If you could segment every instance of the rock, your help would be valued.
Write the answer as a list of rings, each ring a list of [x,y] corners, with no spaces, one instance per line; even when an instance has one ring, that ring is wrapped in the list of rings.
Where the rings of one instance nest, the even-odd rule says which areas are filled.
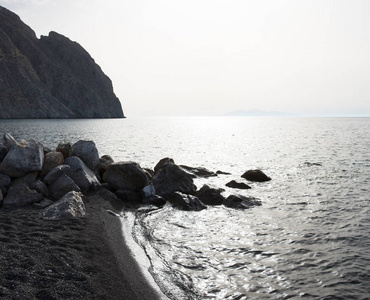
[[[128,161],[129,162],[119,162],[113,163],[108,166],[106,171],[103,176],[103,181],[109,184],[113,189],[118,190],[126,190],[139,192],[149,183],[145,173],[137,163]]]
[[[106,76],[87,51],[77,43],[56,32],[50,32],[48,36],[42,36],[38,38],[33,30],[21,21],[17,15],[0,6],[0,42],[1,64],[0,71],[1,93],[1,103],[0,118],[119,118],[124,117],[120,101],[114,93],[111,80]]]
[[[66,158],[72,156],[72,145],[69,141],[69,143],[66,143],[62,142],[57,146],[56,151],[62,153],[63,157]]]
[[[59,200],[51,205],[42,212],[40,216],[42,219],[49,220],[60,220],[67,219],[71,218],[84,217],[86,212],[85,207],[83,200],[83,196],[80,192],[71,191],[65,195]]]
[[[9,133],[5,133],[3,136],[3,146],[5,146],[8,152],[13,146],[18,145],[18,143]]]
[[[104,188],[101,188],[97,193],[98,196],[107,201],[114,201],[118,200],[117,196],[112,192]]]
[[[110,164],[114,163],[114,162],[113,158],[109,155],[104,155],[99,159],[100,163],[99,168],[98,170],[101,177],[103,177],[103,175],[105,172],[107,168]]]
[[[166,157],[166,158],[161,159],[154,168],[154,173],[157,173],[164,165],[171,164],[175,164],[173,159],[171,158]]]
[[[153,184],[152,183],[144,187],[142,191],[143,193],[143,198],[148,197],[156,195],[156,192]]]
[[[145,173],[149,181],[153,181],[152,180],[154,176],[154,171],[148,168],[143,168],[143,170]]]
[[[165,205],[167,201],[160,196],[156,195],[152,195],[147,197],[146,197],[142,199],[142,203],[145,204],[154,205],[158,207],[161,207]]]
[[[222,205],[225,199],[221,194],[224,190],[219,188],[212,188],[205,184],[196,194],[198,198],[202,201],[203,204],[208,205]]]
[[[94,172],[98,170],[100,163],[98,151],[94,142],[92,141],[85,141],[81,140],[72,145],[72,155],[78,157],[85,163],[88,168]]]
[[[257,199],[253,197],[247,197],[240,195],[231,195],[227,197],[224,202],[224,205],[231,208],[242,209],[246,209],[250,208],[254,206],[258,206],[262,205],[260,200]]]
[[[237,182],[234,180],[231,181],[226,184],[227,187],[239,189],[250,189],[252,188],[248,185],[242,182]]]
[[[52,183],[49,188],[49,192],[52,198],[54,199],[58,199],[60,198],[69,192],[72,191],[80,192],[81,190],[71,178],[65,174],[62,174],[59,178]]]
[[[53,183],[56,180],[63,174],[69,174],[70,172],[71,167],[68,165],[61,165],[54,168],[45,176],[43,180],[44,182],[45,183],[49,185]]]
[[[1,188],[0,191],[0,208],[3,204],[3,198],[4,200],[3,194]]]
[[[47,197],[49,196],[49,192],[47,187],[45,183],[38,179],[29,185],[30,188],[38,192],[43,194],[46,198]]]
[[[167,200],[170,202],[173,207],[183,210],[188,211],[199,211],[204,209],[207,207],[196,197],[191,195],[185,194],[179,192],[175,192],[170,195],[169,195]]]
[[[73,180],[83,193],[85,193],[92,189],[94,190],[99,188],[100,184],[93,171],[89,169],[81,159],[75,156],[72,156],[65,159],[65,164],[70,166],[71,168],[68,174],[71,179]]]
[[[194,185],[192,177],[188,173],[181,169],[178,165],[172,164],[166,164],[160,168],[155,175],[152,182],[158,195],[162,196],[166,199],[166,194],[171,194],[176,191],[186,194],[195,194],[196,186]]]
[[[0,172],[1,172],[11,177],[21,177],[28,173],[35,171],[41,171],[43,165],[44,159],[44,155],[42,145],[34,141],[29,141],[22,145],[16,145],[11,148],[6,156],[0,165]]]
[[[204,177],[204,178],[217,176],[217,174],[203,167],[191,167],[183,165],[180,165],[181,168],[188,172],[195,177]]]
[[[269,177],[264,173],[260,170],[249,170],[245,172],[241,177],[245,178],[247,180],[255,182],[262,182],[269,181],[272,179]]]
[[[1,163],[7,154],[7,152],[8,152],[6,147],[4,146],[0,146],[0,161]]]
[[[11,187],[22,183],[26,183],[29,187],[35,182],[38,175],[38,173],[36,172],[31,172],[22,177],[14,179],[10,184],[9,187]]]
[[[3,206],[6,207],[19,207],[29,205],[34,203],[39,202],[43,199],[43,195],[42,194],[30,189],[26,183],[22,183],[17,185],[10,188],[3,202]]]
[[[0,174],[0,188],[8,186],[11,182],[11,178],[9,176],[2,174]]]
[[[36,207],[41,208],[45,208],[49,206],[54,203],[54,201],[47,199],[43,199],[42,201],[38,203],[34,203],[33,206]]]
[[[215,172],[217,173],[215,174],[220,175],[231,175],[231,173],[225,172],[219,170]]]
[[[62,153],[60,152],[50,152],[46,154],[44,160],[44,164],[42,170],[40,174],[40,177],[44,177],[54,168],[60,165],[63,165],[64,163],[64,158]]]
[[[115,192],[115,195],[123,201],[127,203],[136,204],[137,204],[141,203],[142,199],[142,196],[140,192],[136,192],[128,190],[124,190],[120,189]]]

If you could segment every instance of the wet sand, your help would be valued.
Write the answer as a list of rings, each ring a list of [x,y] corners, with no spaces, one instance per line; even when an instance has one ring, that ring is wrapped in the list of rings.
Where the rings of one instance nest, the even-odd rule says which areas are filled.
[[[59,221],[47,221],[39,218],[40,209],[32,207],[13,209],[0,208],[0,299],[136,299],[167,299],[155,286],[151,285],[146,279],[123,238],[121,224],[118,217],[110,214],[105,210],[112,208],[107,201],[97,196],[92,196],[86,204],[86,217],[82,218]]]

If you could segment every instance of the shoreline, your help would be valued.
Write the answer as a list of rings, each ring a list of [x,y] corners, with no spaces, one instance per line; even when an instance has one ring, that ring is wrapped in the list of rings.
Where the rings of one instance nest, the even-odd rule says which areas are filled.
[[[30,207],[26,208],[8,209],[0,208],[0,299],[6,299],[133,299],[168,299],[160,290],[158,286],[153,285],[144,274],[143,266],[136,260],[132,251],[126,243],[119,218],[108,213],[105,209],[111,209],[109,202],[97,195],[92,195],[86,205],[86,214],[84,218],[71,219],[60,221],[49,221],[43,220],[38,217],[41,210]]]

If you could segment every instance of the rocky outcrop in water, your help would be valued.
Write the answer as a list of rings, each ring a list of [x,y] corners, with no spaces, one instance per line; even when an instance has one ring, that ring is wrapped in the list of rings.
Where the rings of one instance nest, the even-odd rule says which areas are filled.
[[[111,81],[103,72],[90,55],[77,43],[55,32],[50,32],[48,36],[42,36],[39,40],[32,29],[21,21],[17,15],[0,6],[0,118],[6,119],[11,118],[120,118],[124,117],[120,102],[114,93]]]

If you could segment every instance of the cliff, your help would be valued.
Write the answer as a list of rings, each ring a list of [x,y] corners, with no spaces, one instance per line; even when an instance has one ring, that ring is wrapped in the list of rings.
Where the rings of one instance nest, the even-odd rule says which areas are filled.
[[[42,36],[39,40],[32,29],[21,21],[17,15],[0,6],[0,118],[120,118],[124,117],[120,101],[114,94],[111,81],[103,72],[86,50],[77,43],[55,32],[50,32],[48,36]]]

